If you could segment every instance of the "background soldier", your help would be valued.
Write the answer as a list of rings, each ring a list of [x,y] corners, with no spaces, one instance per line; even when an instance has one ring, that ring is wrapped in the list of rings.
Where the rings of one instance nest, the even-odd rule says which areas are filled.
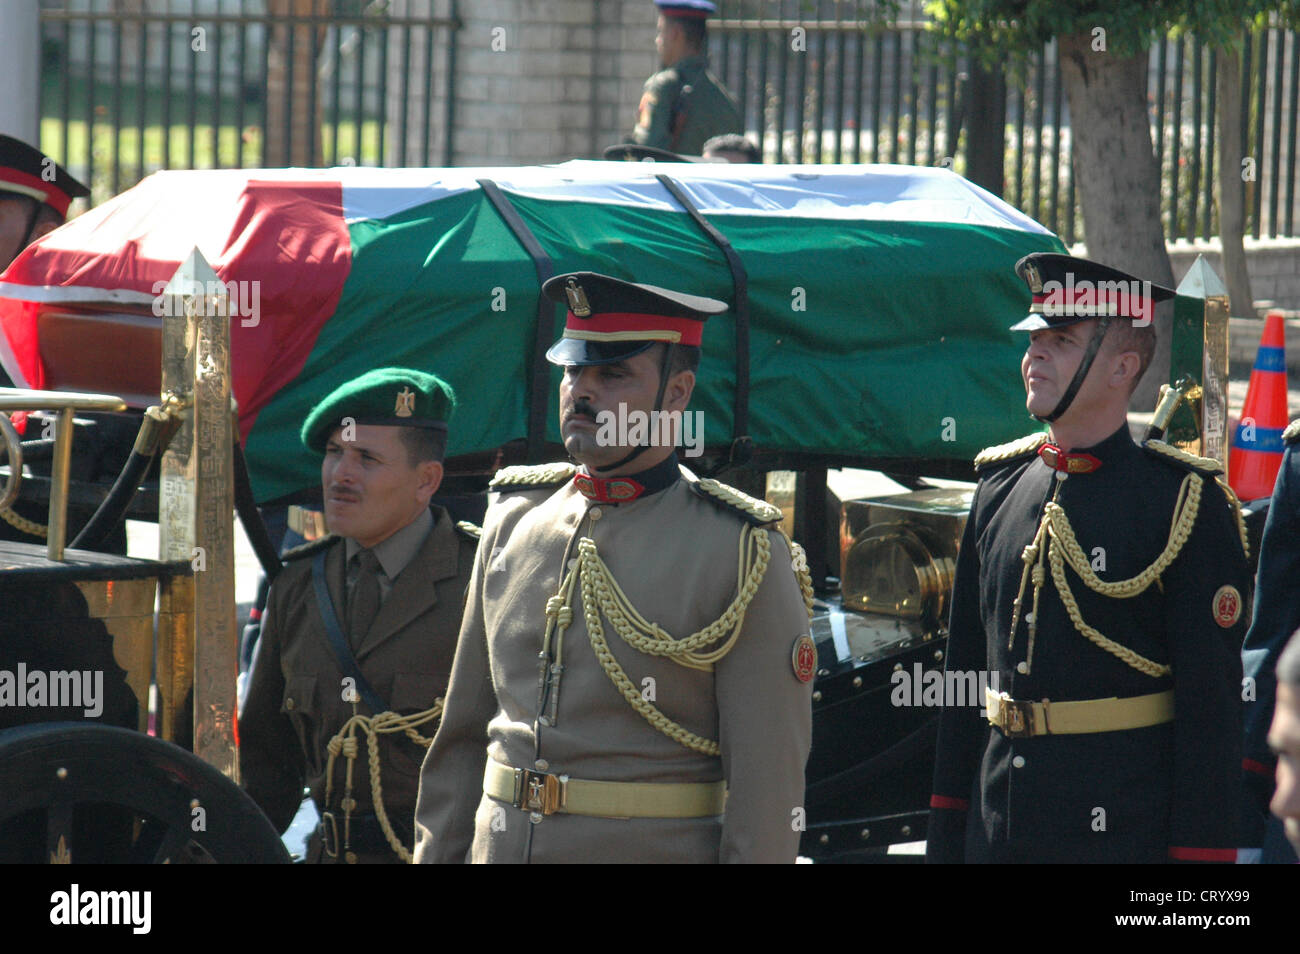
[[[335,390],[304,422],[301,440],[312,452],[323,453],[322,478],[326,520],[332,535],[286,554],[287,565],[273,584],[240,724],[242,774],[245,787],[282,832],[295,818],[305,780],[323,820],[308,847],[309,862],[394,862],[408,859],[420,761],[440,713],[477,539],[464,524],[456,526],[443,508],[429,503],[442,478],[447,419],[455,403],[450,387],[434,376],[406,369],[375,370]],[[369,771],[367,746],[380,746],[379,773]]]
[[[88,196],[90,190],[43,153],[19,140],[0,134],[0,272],[4,271],[25,247],[64,223],[71,200]]]
[[[442,725],[423,767],[417,814],[417,862],[608,862],[794,861],[802,825],[804,769],[811,738],[811,694],[816,656],[808,633],[811,590],[801,552],[779,532],[780,510],[712,481],[698,480],[678,464],[673,441],[629,439],[636,414],[685,412],[693,389],[704,320],[726,308],[725,303],[589,273],[553,277],[542,290],[569,307],[566,330],[547,357],[566,369],[559,393],[565,450],[583,464],[509,468],[498,474],[471,587]],[[629,423],[628,433],[608,425],[610,415]]]
[[[91,191],[46,155],[22,141],[0,134],[0,273],[29,245],[64,223],[71,201],[88,196]],[[130,452],[139,421],[128,415],[81,413],[77,417],[95,422],[93,427],[78,427],[70,478],[80,482],[110,481],[118,475]],[[45,544],[46,505],[22,499],[1,514],[5,522],[0,524],[0,539]],[[94,513],[94,507],[67,506],[68,541],[73,541]],[[120,524],[95,549],[124,554],[126,550],[125,526]],[[40,421],[28,420],[25,414],[15,416],[15,427],[26,440],[41,438],[44,431]],[[30,456],[33,475],[48,476],[50,469],[49,459]],[[14,386],[8,374],[0,367],[0,387]]]
[[[708,67],[705,18],[717,11],[715,5],[707,0],[655,0],[659,11],[656,45],[662,69],[647,80],[638,109],[636,126],[630,137],[631,142],[687,155],[701,155],[705,141],[720,134],[743,132],[743,122],[735,99]]]
[[[1270,721],[1274,718],[1275,686],[1274,670],[1289,635],[1300,628],[1300,450],[1300,420],[1296,420],[1283,433],[1285,452],[1275,485],[1260,550],[1254,617],[1242,653],[1246,690],[1243,783],[1245,796],[1241,860],[1269,863],[1295,863],[1295,852],[1285,839],[1280,820],[1270,817],[1268,807],[1275,788],[1275,756],[1268,739]]]
[[[976,460],[979,481],[959,553],[946,666],[954,674],[988,669],[987,721],[978,708],[946,706],[941,715],[927,855],[929,861],[1060,862],[1234,861],[1240,749],[1239,653],[1249,581],[1240,516],[1218,481],[1220,465],[1153,441],[1136,446],[1125,419],[1129,397],[1155,350],[1151,319],[1155,302],[1173,296],[1166,288],[1128,295],[1143,286],[1119,271],[1059,254],[1033,254],[1015,266],[1034,294],[1030,317],[1013,327],[1032,332],[1022,366],[1030,414],[1050,424],[1050,432],[984,451]],[[1115,280],[1126,293],[1108,293],[1096,284]]]

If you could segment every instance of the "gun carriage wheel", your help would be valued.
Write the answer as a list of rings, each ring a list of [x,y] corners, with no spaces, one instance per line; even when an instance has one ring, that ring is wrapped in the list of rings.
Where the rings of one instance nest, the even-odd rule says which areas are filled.
[[[233,782],[193,754],[170,743],[126,729],[83,724],[57,723],[19,727],[0,733],[0,791],[7,793],[0,807],[0,862],[212,863],[287,863],[290,859],[277,833],[252,800]]]

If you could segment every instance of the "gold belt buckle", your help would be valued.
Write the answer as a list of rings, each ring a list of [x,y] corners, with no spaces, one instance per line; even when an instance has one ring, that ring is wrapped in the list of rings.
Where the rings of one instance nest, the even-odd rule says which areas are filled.
[[[1003,733],[1006,737],[1014,739],[1031,737],[1035,735],[1035,722],[1032,702],[1013,700],[1005,692],[998,695],[997,717],[991,720]]]
[[[564,803],[564,795],[563,784],[557,776],[523,769],[514,769],[515,787],[513,805],[525,811],[538,812],[544,815],[550,815],[562,810]]]

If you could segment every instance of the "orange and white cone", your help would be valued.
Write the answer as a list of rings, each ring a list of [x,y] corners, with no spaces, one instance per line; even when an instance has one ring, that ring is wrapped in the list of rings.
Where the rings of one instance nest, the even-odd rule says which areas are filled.
[[[1282,432],[1289,422],[1284,329],[1284,320],[1281,311],[1269,311],[1266,317],[1265,327],[1250,378],[1240,420],[1233,433],[1229,453],[1229,483],[1242,501],[1271,496],[1283,454]]]

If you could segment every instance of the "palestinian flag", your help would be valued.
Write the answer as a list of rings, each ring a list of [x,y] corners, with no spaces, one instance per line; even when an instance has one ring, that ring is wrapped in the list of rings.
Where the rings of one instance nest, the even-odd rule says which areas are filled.
[[[156,294],[196,246],[239,299],[232,330],[233,387],[257,498],[266,501],[317,483],[319,462],[298,443],[299,425],[315,403],[340,383],[380,365],[407,365],[435,372],[453,384],[462,405],[451,422],[449,455],[491,450],[527,435],[528,384],[537,333],[539,281],[534,263],[479,183],[493,180],[551,260],[553,273],[588,270],[735,302],[727,258],[654,175],[668,174],[737,252],[747,272],[750,315],[750,434],[759,449],[887,459],[970,460],[981,447],[1021,435],[1028,425],[1017,368],[1023,345],[1006,328],[1025,314],[1030,296],[1011,266],[1029,251],[1064,251],[1055,235],[1005,203],[947,170],[901,166],[753,166],[572,161],[557,166],[463,169],[230,170],[158,173],[29,247],[0,278],[0,360],[19,386],[77,389],[50,358],[57,343],[42,329],[49,310],[119,313],[137,325],[154,321]],[[706,324],[704,358],[693,408],[704,412],[707,443],[724,447],[731,439],[736,366],[735,324],[730,312]],[[548,389],[547,440],[560,440],[554,411],[556,372]],[[94,358],[108,367],[130,356],[105,353]],[[557,310],[547,340],[559,335],[564,315]]]

